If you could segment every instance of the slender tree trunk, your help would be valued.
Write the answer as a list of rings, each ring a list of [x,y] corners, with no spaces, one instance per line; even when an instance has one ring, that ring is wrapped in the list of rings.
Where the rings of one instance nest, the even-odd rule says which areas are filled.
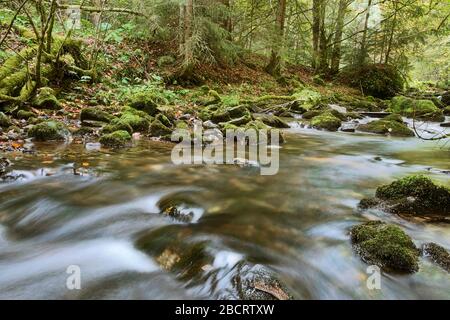
[[[335,34],[334,37],[334,44],[331,59],[331,74],[337,74],[339,71],[341,56],[341,46],[344,23],[346,12],[348,4],[348,0],[340,0],[339,5]]]
[[[194,59],[192,39],[193,31],[193,23],[194,15],[193,4],[193,0],[186,0],[185,12],[184,29],[184,64],[185,70],[191,70]]]
[[[275,38],[273,42],[273,46],[272,48],[270,61],[265,70],[270,74],[274,76],[280,76],[282,67],[282,58],[281,56],[284,44],[285,17],[286,15],[286,0],[278,0],[278,6],[277,10],[276,23],[275,28],[276,26]]]
[[[367,42],[368,24],[370,17],[370,11],[372,4],[372,0],[368,0],[367,10],[363,32],[363,36],[362,36],[360,52],[358,58],[358,65],[363,65],[365,61],[367,54]]]
[[[395,30],[397,20],[398,2],[396,1],[394,1],[394,14],[393,18],[392,25],[387,46],[386,54],[385,59],[385,64],[388,64],[389,62],[390,55],[393,41]]]
[[[226,15],[223,22],[222,23],[222,28],[226,30],[228,32],[227,39],[227,40],[232,41],[232,37],[233,25],[232,17],[231,12],[232,14],[232,9],[231,0],[220,0],[221,2],[227,9]]]
[[[319,50],[320,30],[321,20],[320,18],[321,8],[323,0],[313,0],[313,12],[312,10],[313,16],[312,31],[313,45],[312,66],[314,68],[316,68],[318,64],[319,56]]]

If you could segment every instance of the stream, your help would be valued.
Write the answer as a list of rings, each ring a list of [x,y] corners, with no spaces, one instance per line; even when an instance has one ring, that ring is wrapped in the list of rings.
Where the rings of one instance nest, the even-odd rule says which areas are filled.
[[[36,144],[36,154],[6,154],[12,162],[13,173],[22,177],[16,181],[0,183],[0,299],[214,299],[235,297],[234,282],[242,264],[261,265],[272,271],[287,288],[295,299],[450,299],[450,275],[426,258],[421,258],[419,272],[409,275],[382,273],[381,290],[369,290],[366,284],[368,266],[353,252],[348,233],[350,227],[364,221],[377,219],[400,225],[412,238],[418,247],[425,242],[435,242],[450,249],[450,229],[448,224],[406,220],[400,217],[376,210],[358,212],[357,205],[362,198],[373,196],[377,186],[412,173],[423,173],[444,184],[450,185],[450,147],[435,141],[423,141],[416,138],[392,138],[367,134],[316,131],[294,126],[285,132],[286,142],[280,149],[280,169],[276,176],[261,176],[259,169],[251,166],[223,165],[173,165],[170,157],[172,144],[145,140],[136,141],[131,149],[115,151],[100,149],[94,144]],[[199,242],[213,259],[191,276],[161,266],[161,253],[168,247]],[[157,204],[162,198],[188,197],[194,204],[192,222],[186,223],[161,214]],[[67,290],[67,268],[72,265],[80,266],[81,274],[81,290]],[[144,235],[148,241],[148,251],[135,244]]]

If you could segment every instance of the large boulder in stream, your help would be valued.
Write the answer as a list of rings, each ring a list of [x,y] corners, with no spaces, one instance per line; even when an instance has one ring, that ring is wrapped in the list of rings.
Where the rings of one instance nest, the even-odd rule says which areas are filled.
[[[409,129],[407,125],[403,123],[401,117],[397,118],[394,116],[390,116],[383,119],[373,121],[366,124],[358,125],[357,130],[359,131],[378,134],[395,136],[402,137],[414,137],[415,135],[413,131]]]
[[[275,128],[288,128],[290,127],[287,123],[277,116],[264,114],[255,114],[254,113],[253,118],[260,121],[269,126]]]
[[[392,99],[389,104],[389,110],[395,113],[398,113],[402,115],[410,118],[414,118],[418,120],[429,121],[441,122],[445,120],[442,110],[435,106],[435,104],[430,100],[417,100],[410,98],[402,96],[397,96]]]
[[[123,130],[119,130],[109,134],[105,134],[100,138],[100,142],[103,146],[117,148],[126,146],[131,140],[131,136],[128,132]]]
[[[361,257],[364,262],[376,265],[388,272],[393,271],[410,273],[418,271],[419,251],[409,236],[401,229],[397,226],[379,221],[371,221],[351,228],[351,239],[354,249]]]
[[[390,184],[381,186],[377,188],[375,198],[367,199],[363,199],[358,206],[362,209],[377,208],[393,213],[403,215],[428,216],[450,216],[450,189],[446,187],[435,184],[432,180],[427,177],[420,175],[413,175],[393,182]]]
[[[315,128],[320,129],[324,129],[330,131],[337,131],[341,126],[342,121],[331,112],[324,112],[317,116],[313,117],[311,121],[311,125]]]

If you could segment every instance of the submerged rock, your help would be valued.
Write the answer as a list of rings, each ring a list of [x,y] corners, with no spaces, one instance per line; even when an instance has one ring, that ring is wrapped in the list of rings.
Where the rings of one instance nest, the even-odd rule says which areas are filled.
[[[363,261],[369,264],[374,264],[386,271],[395,271],[411,273],[418,271],[419,251],[414,244],[409,236],[397,226],[379,221],[371,221],[351,228],[351,240],[355,250],[361,257]]]
[[[131,135],[126,131],[122,130],[120,131],[116,131],[112,133],[103,135],[100,139],[100,143],[105,146],[110,147],[122,147],[126,145],[131,139]]]
[[[414,118],[420,120],[441,122],[445,120],[443,113],[431,100],[414,100],[414,99],[402,96],[397,96],[392,99],[389,105],[389,109],[393,112],[398,113],[410,118]]]
[[[64,140],[68,137],[69,132],[64,124],[54,121],[45,121],[47,122],[42,122],[31,127],[28,132],[28,136],[38,141],[59,140]]]
[[[259,264],[253,265],[245,262],[241,262],[236,266],[237,274],[234,276],[233,281],[237,295],[236,297],[222,297],[226,299],[231,298],[245,300],[290,300],[294,298],[289,292],[285,285],[281,283],[275,273],[264,266]]]
[[[200,209],[200,206],[195,203],[190,199],[180,194],[176,195],[171,195],[161,199],[157,204],[159,208],[162,215],[168,216],[178,221],[187,223],[192,222],[195,216],[195,210]]]
[[[99,109],[100,108],[88,107],[90,108],[85,108],[81,111],[80,116],[80,120],[83,121],[93,120],[94,121],[99,121],[109,123],[114,117],[108,113]]]
[[[389,135],[401,137],[413,137],[415,136],[414,132],[410,129],[401,121],[389,119],[389,117],[382,119],[373,121],[367,124],[358,125],[357,130],[364,132],[379,134]]]
[[[430,215],[439,215],[450,216],[450,190],[446,187],[437,185],[430,179],[424,176],[418,175],[413,175],[393,182],[391,184],[378,187],[376,191],[376,197],[371,199],[363,199],[358,206],[363,209],[378,207],[391,213],[423,216]]]
[[[450,253],[444,248],[434,243],[428,243],[423,245],[423,251],[425,255],[425,256],[429,256],[433,261],[441,267],[448,272],[450,272]]]

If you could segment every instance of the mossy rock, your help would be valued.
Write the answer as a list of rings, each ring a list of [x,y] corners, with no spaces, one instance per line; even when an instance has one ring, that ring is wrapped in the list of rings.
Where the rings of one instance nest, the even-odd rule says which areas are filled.
[[[148,119],[135,114],[129,113],[123,113],[121,117],[119,119],[115,119],[110,123],[112,124],[121,123],[125,123],[129,125],[133,130],[135,132],[148,132],[150,123]]]
[[[367,124],[359,125],[357,128],[358,131],[380,134],[402,137],[414,137],[415,135],[413,131],[406,126],[403,122],[399,122],[398,119],[394,120],[380,119],[382,120],[376,120],[371,122]]]
[[[322,114],[323,112],[323,110],[313,109],[315,110],[310,110],[304,113],[302,116],[303,119],[309,120],[313,118]]]
[[[404,124],[404,122],[402,116],[398,114],[391,114],[382,119],[385,121],[394,121],[399,123]]]
[[[256,116],[254,113],[253,117],[257,120],[258,120],[262,121],[265,124],[271,127],[276,128],[289,128],[290,126],[284,121],[278,117],[273,115],[257,114]]]
[[[131,140],[131,136],[127,131],[121,130],[108,134],[104,134],[100,139],[100,143],[105,146],[110,147],[122,147],[127,145]]]
[[[340,76],[341,81],[363,91],[364,94],[383,99],[390,98],[394,96],[403,90],[404,82],[403,78],[396,67],[385,64],[366,64],[359,67],[348,67],[341,71]]]
[[[60,109],[60,103],[56,97],[55,94],[54,90],[48,87],[44,87],[39,89],[37,94],[35,98],[33,99],[32,104],[35,108],[41,109],[58,110]]]
[[[245,105],[240,105],[240,106],[221,108],[214,112],[211,116],[210,120],[211,120],[216,123],[227,122],[229,121],[247,116],[251,116],[249,111],[248,110]]]
[[[433,102],[429,100],[415,100],[407,97],[401,96],[397,96],[390,101],[389,108],[392,112],[398,113],[410,118],[414,118],[420,120],[441,122],[445,120],[442,110],[438,109]]]
[[[169,139],[173,131],[174,130],[170,127],[166,126],[165,124],[160,121],[161,117],[157,118],[151,123],[150,128],[150,132],[151,136],[156,137],[162,137],[166,139]]]
[[[157,111],[158,106],[154,98],[151,94],[143,92],[139,92],[134,94],[130,96],[128,100],[131,107],[137,110],[143,111],[144,112],[151,116],[153,116],[157,114],[158,110]]]
[[[341,120],[334,115],[330,112],[325,112],[311,119],[311,125],[315,128],[320,129],[324,129],[330,131],[337,131],[341,126]]]
[[[155,119],[159,121],[167,127],[169,127],[169,128],[173,126],[173,124],[166,115],[162,114],[158,114]]]
[[[2,112],[0,112],[0,127],[5,128],[7,128],[11,126],[12,124],[12,122],[9,116],[6,115]]]
[[[64,124],[54,121],[46,121],[35,125],[29,129],[28,134],[29,137],[33,138],[38,141],[61,140],[65,140],[70,132],[67,129]]]
[[[89,120],[106,122],[107,123],[111,122],[114,117],[110,114],[98,108],[93,107],[89,107],[83,109],[80,114],[80,120],[83,121]]]
[[[369,264],[377,265],[385,271],[391,272],[393,271],[410,273],[418,271],[419,251],[414,244],[410,237],[401,229],[397,226],[379,221],[371,221],[351,228],[351,240],[355,250],[361,257],[363,261]]]
[[[370,200],[365,200],[360,203],[360,207],[364,208],[379,207],[389,212],[400,214],[423,216],[431,215],[446,216],[450,216],[450,192],[449,188],[435,184],[432,180],[427,177],[420,175],[412,175],[393,182],[391,184],[378,187],[376,191],[376,198]]]
[[[448,92],[443,93],[441,97],[441,101],[443,105],[448,106],[450,106],[450,91],[446,91]]]
[[[23,119],[28,120],[36,116],[33,112],[24,110],[19,110],[16,115],[18,119]]]
[[[450,273],[450,253],[444,248],[434,243],[428,243],[423,245],[423,251],[425,255],[430,257],[434,262],[440,266],[445,270]]]
[[[443,111],[444,115],[446,116],[450,116],[450,106],[447,106]]]
[[[102,132],[106,134],[107,133],[112,133],[116,131],[126,131],[130,134],[132,134],[134,131],[132,127],[131,127],[129,123],[116,119],[119,121],[114,121],[114,123],[111,123],[103,127]]]

